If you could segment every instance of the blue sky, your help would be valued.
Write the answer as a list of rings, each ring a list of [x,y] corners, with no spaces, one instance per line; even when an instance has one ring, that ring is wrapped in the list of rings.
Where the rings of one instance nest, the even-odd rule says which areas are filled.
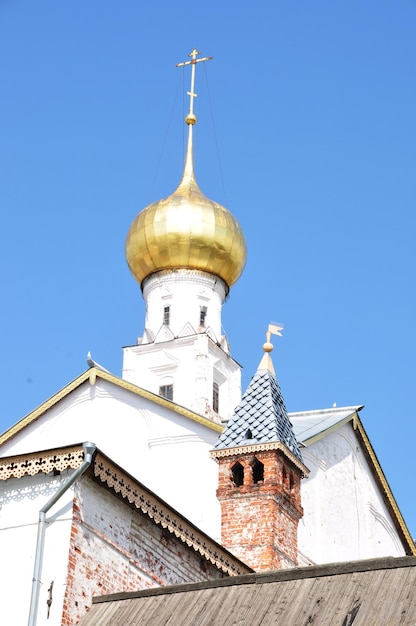
[[[190,75],[175,67],[195,47],[214,58],[197,75],[196,175],[202,191],[232,210],[244,228],[248,247],[247,267],[224,308],[223,322],[234,356],[244,367],[244,387],[257,368],[269,320],[284,322],[284,337],[275,340],[273,359],[288,411],[365,404],[361,417],[412,534],[416,536],[416,508],[411,471],[415,430],[415,321],[416,90],[415,86],[416,6],[415,0],[270,0],[197,3],[183,1],[109,1],[3,0],[0,5],[0,178],[2,295],[1,320],[0,430],[4,430],[86,369],[87,352],[114,373],[121,374],[121,346],[131,344],[143,332],[144,308],[139,288],[129,273],[124,256],[124,239],[133,217],[151,201],[169,195],[179,181],[183,162],[185,98]]]

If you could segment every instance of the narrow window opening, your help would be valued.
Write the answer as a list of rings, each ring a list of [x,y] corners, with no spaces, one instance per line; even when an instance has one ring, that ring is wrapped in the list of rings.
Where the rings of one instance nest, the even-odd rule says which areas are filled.
[[[252,467],[253,480],[254,484],[264,481],[264,464],[257,459],[255,457]]]
[[[166,306],[164,307],[163,318],[163,324],[169,326],[170,322],[170,306]]]
[[[218,413],[219,411],[219,386],[217,382],[213,382],[213,388],[212,407],[214,412]]]
[[[232,479],[233,482],[235,486],[239,487],[243,485],[244,481],[244,469],[242,465],[238,462],[236,462],[231,469]]]
[[[159,395],[164,398],[169,400],[173,400],[173,384],[169,384],[165,385],[161,385],[159,388]]]
[[[295,483],[294,478],[292,472],[290,472],[289,481],[290,492],[291,491],[292,491],[295,485]]]
[[[245,439],[252,439],[253,437],[252,432],[250,428],[249,427],[246,431],[245,435]]]
[[[287,471],[285,466],[283,466],[282,477],[283,486],[286,490],[287,488]]]
[[[201,306],[200,309],[200,326],[205,326],[205,322],[207,313],[207,307],[205,306]]]

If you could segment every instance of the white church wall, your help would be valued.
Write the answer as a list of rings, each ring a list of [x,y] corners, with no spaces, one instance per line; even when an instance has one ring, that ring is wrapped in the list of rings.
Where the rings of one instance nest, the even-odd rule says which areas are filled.
[[[55,448],[91,441],[108,456],[183,515],[215,539],[220,537],[220,507],[216,498],[217,468],[215,461],[209,458],[209,452],[217,442],[218,432],[166,408],[98,378],[95,385],[84,384],[48,411],[43,416],[1,447],[0,453],[2,457]]]
[[[152,392],[158,394],[161,386],[169,384],[173,386],[173,401],[198,413],[217,420],[230,418],[235,407],[241,399],[241,367],[205,333],[194,334],[170,340],[125,347],[123,353],[123,379]],[[213,411],[213,382],[219,385],[219,405],[218,416]]]
[[[316,563],[371,558],[381,556],[403,556],[404,551],[379,489],[375,482],[351,423],[347,423],[335,431],[302,450],[303,461],[311,471],[310,477],[303,480],[301,492],[304,515],[299,524],[298,545],[301,553]]]
[[[94,386],[87,382],[49,410],[35,422],[0,448],[0,456],[9,456],[81,443],[89,439],[118,464],[192,522],[216,540],[220,539],[220,507],[216,497],[218,481],[218,468],[214,460],[209,458],[209,451],[214,447],[218,437],[217,431],[172,410],[98,378]],[[302,481],[302,503],[304,515],[299,524],[299,552],[317,563],[404,554],[397,532],[350,423],[349,423],[302,450],[304,461],[311,471],[311,477]]]
[[[56,492],[68,475],[66,471],[59,476],[40,474],[34,476],[10,479],[0,482],[0,543],[1,565],[0,570],[1,624],[18,625],[28,623],[34,563],[36,547],[39,510]],[[47,521],[42,576],[39,598],[38,626],[60,626],[64,593],[65,589],[71,520],[73,491],[69,489],[47,515]],[[53,581],[52,600],[49,619],[47,601],[49,597],[49,588]]]

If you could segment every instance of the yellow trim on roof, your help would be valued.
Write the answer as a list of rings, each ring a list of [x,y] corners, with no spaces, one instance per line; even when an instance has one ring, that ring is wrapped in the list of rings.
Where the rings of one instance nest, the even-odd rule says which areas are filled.
[[[408,546],[409,550],[408,555],[416,556],[416,547],[409,531],[383,471],[363,425],[357,414],[353,422],[354,430],[358,431],[374,470],[377,479],[381,485],[391,510],[403,535],[403,537]]]
[[[0,445],[8,441],[18,434],[22,430],[27,426],[34,422],[42,415],[84,382],[89,377],[89,370],[79,376],[27,415],[3,433],[0,437]]]
[[[156,403],[194,421],[203,425],[219,433],[223,431],[223,426],[188,409],[162,397],[115,376],[107,372],[97,369],[97,375],[107,381],[113,383],[126,390],[134,393],[139,396]]]
[[[120,378],[114,375],[97,368],[90,368],[64,387],[59,391],[48,399],[38,407],[7,430],[0,437],[0,446],[10,440],[25,428],[37,420],[48,410],[88,380],[91,384],[95,384],[96,378],[100,378],[132,393],[166,408],[170,409],[176,413],[207,427],[216,432],[221,433],[223,429],[221,425],[192,411],[170,401]]]

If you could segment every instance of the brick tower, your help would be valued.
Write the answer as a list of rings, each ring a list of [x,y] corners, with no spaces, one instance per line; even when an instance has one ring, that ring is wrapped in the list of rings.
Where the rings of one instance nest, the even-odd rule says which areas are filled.
[[[221,504],[222,520],[221,543],[239,558],[257,571],[297,566],[298,555],[297,546],[297,529],[299,520],[303,515],[300,487],[301,478],[309,473],[302,461],[301,455],[276,377],[270,355],[273,346],[270,342],[270,332],[281,330],[270,326],[266,341],[263,347],[265,354],[241,401],[224,430],[211,456],[217,460],[219,465],[219,479],[217,496]]]

